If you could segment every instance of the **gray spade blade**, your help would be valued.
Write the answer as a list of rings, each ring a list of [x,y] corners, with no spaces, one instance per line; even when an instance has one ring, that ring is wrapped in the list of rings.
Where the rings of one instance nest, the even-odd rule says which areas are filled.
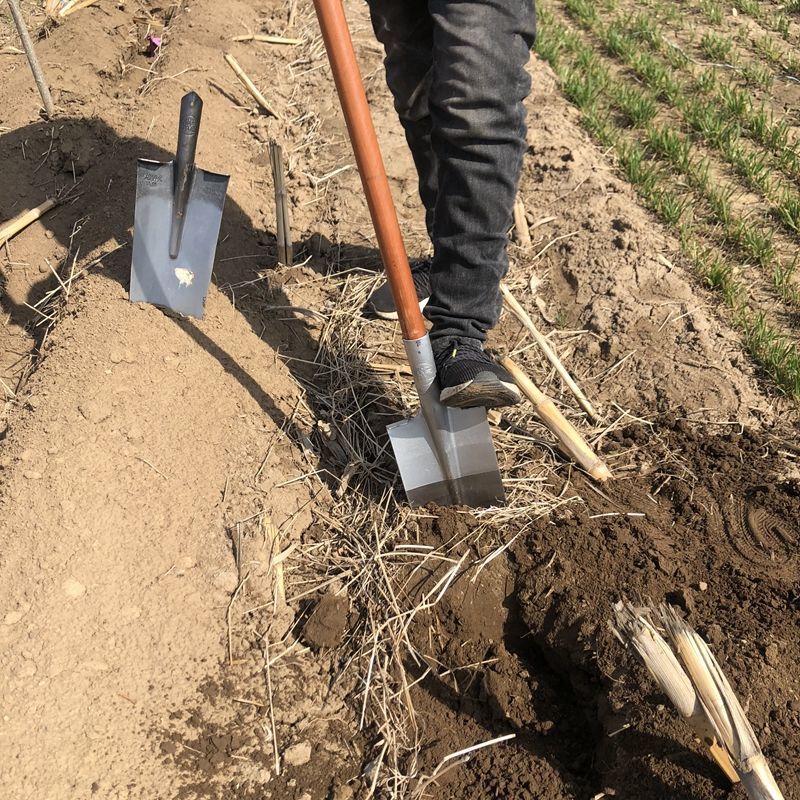
[[[505,496],[485,412],[482,408],[464,410],[441,407],[441,413],[437,415],[438,428],[435,439],[421,412],[410,418],[388,426],[388,431],[408,500],[412,506],[421,506],[433,503],[440,505],[466,505],[474,507],[504,505]],[[451,475],[447,477],[441,465],[442,457],[437,453],[436,440],[440,441]]]
[[[130,297],[131,302],[146,302],[198,318],[202,318],[204,302],[210,281],[229,177],[194,167],[177,258],[170,257],[170,238],[173,216],[174,193],[173,188],[174,162],[163,163],[140,159],[138,165]]]

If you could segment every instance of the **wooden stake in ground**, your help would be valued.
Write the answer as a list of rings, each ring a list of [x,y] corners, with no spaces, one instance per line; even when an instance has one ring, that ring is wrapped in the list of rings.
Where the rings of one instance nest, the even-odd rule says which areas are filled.
[[[280,120],[278,113],[274,110],[266,99],[242,68],[233,55],[227,53],[223,56],[242,84],[261,107],[269,114]]]
[[[293,259],[291,229],[290,228],[288,202],[285,189],[285,171],[281,146],[273,140],[270,144],[270,159],[274,184],[276,208],[276,228],[278,255],[278,262],[286,266],[292,266]]]
[[[508,357],[501,359],[501,364],[512,376],[519,387],[533,405],[536,412],[551,432],[556,436],[563,451],[574,460],[596,480],[603,482],[612,477],[611,472],[603,461],[596,455],[574,427],[561,413],[550,398],[540,391],[530,378]]]
[[[47,118],[54,118],[54,107],[50,92],[31,39],[19,8],[17,0],[7,0],[16,27],[43,103]]]
[[[569,374],[547,340],[538,330],[525,310],[514,297],[506,285],[501,283],[500,288],[505,304],[530,333],[548,360],[558,373],[592,421],[597,421],[600,417],[590,402]]]
[[[58,204],[54,199],[49,199],[33,209],[27,210],[21,213],[0,227],[0,245],[10,239],[29,225],[39,219],[46,213]]]

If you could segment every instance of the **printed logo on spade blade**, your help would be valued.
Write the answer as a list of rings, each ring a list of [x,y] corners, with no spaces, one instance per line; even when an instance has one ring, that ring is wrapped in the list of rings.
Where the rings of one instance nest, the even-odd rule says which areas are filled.
[[[188,287],[192,285],[195,275],[195,274],[192,270],[185,268],[175,268],[174,273],[181,287]]]

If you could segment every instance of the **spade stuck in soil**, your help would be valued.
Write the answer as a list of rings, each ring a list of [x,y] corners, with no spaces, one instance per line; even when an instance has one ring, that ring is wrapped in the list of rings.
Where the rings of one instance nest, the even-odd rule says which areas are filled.
[[[177,153],[174,160],[166,163],[142,159],[138,160],[134,234],[130,294],[130,302],[145,302],[197,318],[202,318],[204,302],[210,282],[229,176],[203,170],[194,164],[202,111],[202,99],[192,91],[182,98],[180,113]]]
[[[482,506],[504,504],[505,497],[485,408],[458,409],[446,407],[440,401],[432,349],[420,310],[398,221],[341,0],[315,0],[315,7],[354,152],[388,280],[397,309],[405,346],[420,401],[420,411],[412,417],[389,426],[388,431],[409,503],[416,506],[428,504]]]

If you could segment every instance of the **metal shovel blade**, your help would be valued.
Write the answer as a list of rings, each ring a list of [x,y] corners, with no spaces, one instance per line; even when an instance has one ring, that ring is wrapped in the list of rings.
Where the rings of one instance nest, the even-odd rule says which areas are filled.
[[[407,497],[411,506],[422,506],[432,503],[440,505],[461,505],[480,507],[504,504],[505,496],[485,411],[480,407],[466,410],[442,407],[442,413],[437,414],[437,437],[441,443],[451,476],[447,476],[443,467],[440,463],[428,423],[420,411],[413,417],[387,427],[391,442]]]
[[[211,278],[215,253],[229,177],[194,167],[177,258],[170,257],[170,238],[173,216],[174,194],[173,190],[174,162],[165,163],[139,159],[138,164],[130,296],[132,302],[146,302],[198,318],[202,318],[204,301]]]

